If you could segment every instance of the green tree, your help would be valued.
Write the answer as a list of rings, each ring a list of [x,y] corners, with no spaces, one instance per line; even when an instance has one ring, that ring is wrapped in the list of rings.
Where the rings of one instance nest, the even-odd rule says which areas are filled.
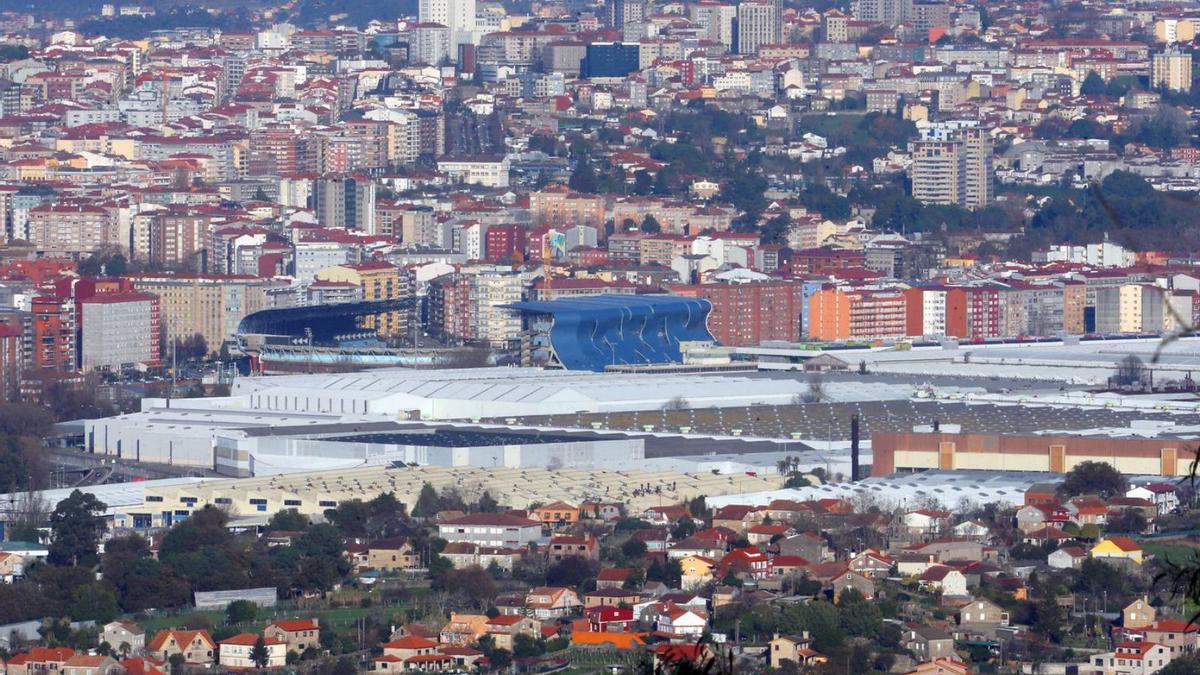
[[[295,532],[305,530],[309,524],[309,520],[307,516],[300,513],[297,509],[293,508],[280,511],[274,514],[268,522],[267,528],[272,531],[280,531]]]
[[[1089,71],[1081,85],[1080,90],[1081,95],[1088,96],[1103,96],[1107,94],[1107,85],[1103,78],[1095,71]]]
[[[53,537],[49,549],[48,559],[51,564],[93,566],[98,562],[98,545],[105,528],[101,515],[107,506],[90,493],[84,493],[76,489],[65,499],[56,506],[50,517],[50,524]]]
[[[441,506],[437,491],[430,483],[426,482],[422,487],[415,505],[412,510],[413,516],[424,518],[429,518],[434,516],[441,510]]]
[[[259,635],[256,640],[251,651],[250,658],[257,667],[264,668],[268,665],[269,659],[268,651],[263,636]]]
[[[1124,476],[1108,462],[1086,461],[1075,465],[1066,475],[1064,480],[1058,487],[1058,495],[1065,499],[1079,495],[1093,494],[1105,499],[1123,495],[1128,489],[1128,483]]]
[[[336,509],[325,510],[326,519],[333,524],[347,537],[358,538],[367,536],[367,523],[370,517],[370,509],[366,503],[358,499],[339,502]]]
[[[628,560],[639,560],[643,558],[647,550],[647,546],[645,542],[635,538],[630,538],[621,545],[621,553],[624,558]]]
[[[791,228],[791,221],[787,214],[780,214],[767,221],[762,227],[760,231],[760,239],[763,244],[781,244],[786,243],[787,235]]]
[[[1120,533],[1139,534],[1145,532],[1148,526],[1147,518],[1138,510],[1133,508],[1129,508],[1122,511],[1117,515],[1109,519],[1106,526],[1106,530],[1111,533]]]
[[[513,656],[520,658],[526,658],[539,656],[545,653],[545,645],[541,640],[537,639],[532,636],[522,633],[513,637]]]
[[[1035,616],[1033,627],[1039,635],[1043,635],[1053,642],[1061,642],[1063,626],[1066,617],[1062,609],[1058,604],[1055,594],[1048,589],[1042,593],[1035,605]]]
[[[648,195],[652,192],[654,185],[653,180],[648,172],[644,170],[638,170],[634,175],[633,192],[637,195]]]
[[[767,182],[755,169],[746,165],[740,165],[731,168],[730,177],[722,187],[721,197],[743,213],[747,222],[755,222],[758,216],[767,205],[766,199],[763,194],[768,187]]]
[[[253,602],[246,600],[237,600],[230,603],[226,608],[226,619],[227,623],[233,625],[250,622],[256,620],[258,613],[258,606]]]
[[[583,193],[595,193],[597,189],[597,181],[594,169],[591,164],[587,159],[579,159],[573,172],[568,181],[568,187],[572,190]]]
[[[492,651],[489,655],[489,660],[493,669],[500,672],[506,671],[512,664],[512,653],[508,650],[501,648]]]
[[[882,611],[877,603],[867,601],[860,592],[853,588],[849,588],[842,591],[839,596],[840,626],[847,635],[854,637],[874,638],[878,635],[883,619]]]
[[[644,233],[651,234],[656,234],[662,231],[661,225],[653,215],[647,214],[644,218],[640,226],[640,230]]]

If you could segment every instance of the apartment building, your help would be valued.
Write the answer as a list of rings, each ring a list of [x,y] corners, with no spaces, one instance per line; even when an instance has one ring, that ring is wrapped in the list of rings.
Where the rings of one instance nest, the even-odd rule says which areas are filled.
[[[500,513],[475,513],[438,524],[439,537],[450,543],[464,542],[485,546],[516,548],[523,548],[543,535],[541,523],[517,516]]]
[[[586,225],[602,229],[605,222],[605,206],[603,197],[573,192],[561,185],[553,185],[529,194],[530,212],[533,223],[538,225],[545,224],[568,227],[580,225]]]
[[[165,274],[137,274],[130,277],[136,290],[158,296],[160,305],[160,319],[164,325],[164,334],[169,343],[178,339],[185,339],[197,333],[202,336],[211,351],[217,351],[224,342],[235,337],[239,321],[249,314],[268,308],[267,290],[286,284],[282,282],[242,275]]]
[[[360,290],[359,297],[365,301],[393,300],[413,296],[413,280],[410,272],[386,261],[368,261],[327,267],[316,274],[316,279],[320,281],[351,284]],[[363,328],[376,331],[382,338],[406,335],[409,330],[411,310],[397,310],[363,318]]]
[[[154,295],[138,292],[97,293],[78,302],[81,317],[80,336],[82,370],[117,370],[143,365],[153,367],[160,363],[159,299]]]
[[[674,294],[708,300],[712,306],[708,319],[708,329],[723,346],[754,346],[766,341],[777,340],[796,342],[801,339],[800,330],[805,299],[804,284],[795,281],[727,282],[692,285],[674,285],[667,288]]]
[[[818,340],[840,341],[844,340],[863,341],[883,339],[899,339],[907,336],[907,302],[903,292],[896,289],[854,289],[826,288],[814,293],[809,301],[809,337]]]

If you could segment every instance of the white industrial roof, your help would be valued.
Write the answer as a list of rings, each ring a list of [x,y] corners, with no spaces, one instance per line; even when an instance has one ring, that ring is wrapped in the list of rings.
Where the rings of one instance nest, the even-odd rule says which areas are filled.
[[[47,501],[47,507],[51,510],[77,490],[86,494],[91,494],[107,506],[106,513],[110,515],[130,507],[143,504],[145,500],[145,492],[147,488],[166,487],[199,483],[213,479],[197,477],[182,477],[176,478],[148,480],[77,487],[58,488],[40,491],[36,493]],[[6,508],[22,499],[24,493],[0,493],[0,508]]]

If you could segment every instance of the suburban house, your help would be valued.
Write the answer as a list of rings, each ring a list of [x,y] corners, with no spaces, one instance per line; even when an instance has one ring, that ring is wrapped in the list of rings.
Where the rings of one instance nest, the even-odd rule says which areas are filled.
[[[449,645],[467,645],[475,642],[487,632],[488,617],[485,615],[452,613],[448,622],[442,628],[440,632],[440,642]]]
[[[672,605],[665,608],[659,614],[657,620],[657,631],[675,637],[686,637],[690,638],[702,636],[707,627],[707,617],[698,611]]]
[[[833,599],[838,600],[843,592],[848,589],[854,589],[867,599],[875,598],[876,586],[873,580],[852,570],[847,569],[830,580],[829,585],[832,591]]]
[[[986,599],[976,599],[960,608],[958,618],[959,629],[962,634],[969,636],[979,635],[993,639],[998,628],[1009,625],[1009,613],[994,603]]]
[[[605,502],[583,502],[579,509],[581,517],[587,517],[600,520],[609,521],[619,519],[622,515],[623,509],[623,505],[617,503]]]
[[[599,606],[601,607],[590,607],[585,610],[589,630],[595,632],[627,631],[634,622],[634,611],[629,607]]]
[[[405,536],[386,539],[373,541],[368,544],[366,564],[368,568],[384,571],[405,570],[420,567],[420,555]]]
[[[716,577],[723,578],[730,573],[747,578],[762,579],[770,576],[770,566],[767,554],[756,548],[749,547],[736,549],[725,555],[719,562]]]
[[[770,543],[775,539],[782,538],[794,533],[794,529],[790,525],[782,523],[764,523],[752,526],[746,530],[746,536],[748,541],[753,545],[764,545]]]
[[[532,589],[526,594],[525,601],[526,612],[537,619],[544,620],[569,615],[583,608],[583,604],[576,592],[570,588],[560,587],[537,587]]]
[[[769,643],[769,665],[777,670],[783,666],[785,661],[789,661],[800,667],[817,665],[829,661],[826,657],[811,648],[811,639],[806,631],[799,635],[776,635]]]
[[[945,511],[926,509],[919,509],[903,514],[901,521],[905,533],[914,538],[935,537],[946,531],[949,525],[951,514]]]
[[[450,543],[463,542],[495,547],[523,548],[542,537],[542,523],[518,516],[498,513],[477,513],[464,516],[438,524],[439,537]]]
[[[904,629],[901,644],[918,658],[924,661],[955,656],[953,637],[942,629],[930,626],[907,623]]]
[[[832,556],[823,536],[810,532],[803,532],[778,540],[776,544],[780,555],[798,556],[815,563],[831,560]]]
[[[587,559],[594,560],[599,558],[599,548],[597,540],[593,537],[584,535],[557,535],[550,538],[547,554],[549,559],[554,563],[570,557],[581,557]]]
[[[0,552],[0,580],[4,583],[11,583],[24,577],[25,558],[19,554],[8,552]]]
[[[724,527],[736,532],[743,532],[750,527],[762,523],[767,516],[767,512],[763,507],[743,505],[729,505],[717,509],[713,514],[711,521],[713,527]]]
[[[911,675],[970,675],[971,671],[970,667],[955,657],[947,657],[919,663],[915,667]]]
[[[1132,562],[1140,565],[1143,561],[1143,550],[1140,545],[1128,537],[1122,536],[1113,536],[1100,541],[1091,549],[1090,554],[1092,558],[1111,560],[1122,560]]]
[[[142,656],[144,657],[132,657],[121,660],[119,664],[126,675],[166,675],[167,669],[167,665],[151,658]]]
[[[1172,657],[1169,649],[1162,645],[1144,641],[1119,643],[1113,652],[1093,655],[1090,662],[1092,673],[1111,675],[1151,675],[1159,671],[1171,661]]]
[[[584,594],[584,606],[588,608],[599,607],[616,607],[621,605],[632,606],[638,603],[640,599],[639,591],[620,588],[603,588]]]
[[[512,649],[513,639],[516,635],[523,634],[537,638],[540,634],[540,623],[529,617],[518,615],[500,615],[487,620],[486,634],[492,637],[497,648]]]
[[[597,589],[610,588],[620,588],[624,587],[625,583],[631,576],[633,571],[631,568],[617,567],[607,567],[600,570],[596,579],[596,585]]]
[[[703,539],[693,536],[672,544],[667,552],[668,559],[677,560],[690,556],[698,556],[716,559],[724,555],[728,549],[724,543],[715,539]]]
[[[710,558],[697,555],[692,555],[679,559],[681,571],[681,589],[686,590],[693,590],[711,581],[713,577],[713,571],[716,566],[716,562]]]
[[[198,664],[202,665],[211,664],[216,657],[217,646],[215,642],[206,630],[163,630],[156,634],[147,646],[147,652],[165,662],[170,660],[171,655],[181,654],[186,664]]]
[[[62,670],[66,662],[75,656],[75,650],[68,648],[33,647],[28,652],[14,655],[6,663],[6,673],[17,675],[31,675]]]
[[[528,515],[531,519],[552,527],[572,524],[579,521],[580,515],[580,509],[562,501],[555,501],[548,504],[530,510]]]
[[[849,560],[849,569],[872,578],[885,577],[891,572],[892,567],[896,564],[896,560],[891,556],[876,549],[867,549]]]
[[[957,569],[944,565],[934,565],[925,570],[919,578],[919,584],[922,589],[931,592],[940,592],[946,596],[967,596],[967,583],[965,575]]]
[[[293,620],[282,620],[270,623],[266,627],[264,631],[264,637],[285,641],[289,652],[303,653],[308,648],[320,649],[320,631],[318,619],[295,619]]]
[[[251,669],[260,666],[255,662],[253,651],[258,640],[262,639],[267,653],[265,667],[272,668],[286,666],[288,646],[286,642],[278,638],[267,638],[251,633],[244,633],[222,640],[219,644],[219,652],[218,661],[219,665],[226,668]]]
[[[1053,525],[1060,526],[1070,521],[1070,513],[1056,502],[1050,503],[1027,504],[1016,511],[1016,517],[1017,527],[1023,532],[1029,532]]]
[[[408,636],[382,644],[383,654],[372,660],[373,670],[391,672],[407,670],[440,670],[450,665],[453,660],[438,653],[438,645],[435,641],[414,636]]]
[[[1162,645],[1168,648],[1172,654],[1176,656],[1195,651],[1200,644],[1200,626],[1186,620],[1176,619],[1159,619],[1149,626],[1142,629],[1142,638],[1147,641]]]
[[[441,555],[449,560],[455,568],[463,568],[475,565],[486,569],[494,565],[500,569],[507,571],[511,571],[513,565],[522,555],[525,551],[520,549],[504,548],[484,546],[463,542],[445,545]]]
[[[106,675],[110,673],[118,673],[122,670],[120,664],[110,656],[102,655],[75,654],[64,663],[60,671],[60,675]]]
[[[100,637],[100,642],[108,644],[113,653],[125,655],[139,653],[145,646],[145,631],[135,622],[127,620],[116,620],[108,623],[103,626]]]
[[[1051,568],[1058,569],[1078,569],[1088,556],[1087,551],[1079,546],[1064,546],[1052,552],[1047,557],[1047,563]]]
[[[1145,499],[1154,504],[1158,515],[1163,515],[1175,510],[1179,505],[1179,498],[1174,485],[1162,482],[1157,482],[1146,485],[1134,487],[1124,493],[1126,497]]]
[[[1157,617],[1157,609],[1150,604],[1147,598],[1143,597],[1133,601],[1122,610],[1122,628],[1126,631],[1145,628],[1153,625]]]
[[[1072,498],[1064,506],[1070,515],[1070,520],[1080,526],[1091,525],[1101,526],[1107,522],[1108,506],[1105,500],[1093,495],[1081,495]]]

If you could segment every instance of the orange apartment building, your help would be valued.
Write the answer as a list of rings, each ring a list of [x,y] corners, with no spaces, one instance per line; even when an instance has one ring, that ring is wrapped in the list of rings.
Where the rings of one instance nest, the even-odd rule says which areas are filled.
[[[809,301],[809,338],[830,341],[855,340],[900,339],[907,336],[907,301],[903,291],[892,289],[853,289],[825,288],[814,293]]]
[[[539,225],[546,224],[570,227],[582,225],[592,226],[603,232],[605,221],[605,200],[599,196],[573,192],[563,185],[551,185],[542,190],[530,193],[530,210],[534,223]]]

